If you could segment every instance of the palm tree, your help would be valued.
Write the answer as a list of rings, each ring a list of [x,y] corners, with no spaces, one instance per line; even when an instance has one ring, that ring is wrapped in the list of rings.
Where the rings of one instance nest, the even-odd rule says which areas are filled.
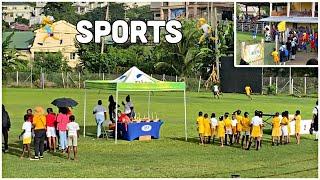
[[[182,39],[179,43],[173,44],[167,43],[169,42],[164,41],[164,34],[162,34],[161,43],[155,47],[155,55],[158,61],[155,65],[154,64],[155,69],[159,69],[168,68],[172,70],[177,74],[185,77],[193,74],[198,73],[199,68],[201,68],[203,64],[202,62],[203,58],[211,55],[214,52],[208,48],[204,47],[201,48],[197,46],[198,39],[201,35],[199,31],[197,30],[195,21],[191,20],[182,20]]]

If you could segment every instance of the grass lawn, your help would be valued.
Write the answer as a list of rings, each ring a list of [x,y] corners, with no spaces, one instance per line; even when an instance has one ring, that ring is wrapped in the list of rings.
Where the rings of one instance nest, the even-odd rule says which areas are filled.
[[[240,64],[241,54],[241,42],[246,42],[247,45],[252,44],[256,44],[261,42],[261,39],[264,39],[264,35],[260,34],[257,34],[257,36],[256,40],[253,40],[252,35],[252,33],[246,32],[241,32],[237,31],[237,35],[236,36],[237,40],[236,45],[237,43],[237,47],[236,64],[238,65]],[[274,47],[275,49],[275,43],[273,42],[265,42],[264,62],[264,65],[274,65],[273,60],[271,54],[273,50]]]
[[[312,110],[317,98],[297,98],[286,96],[268,96],[254,95],[251,102],[244,94],[226,94],[219,100],[213,100],[211,93],[195,93],[187,92],[188,142],[184,141],[183,93],[171,92],[157,92],[152,95],[151,111],[157,113],[159,117],[165,121],[162,127],[160,139],[147,142],[141,142],[137,141],[129,142],[121,140],[116,145],[112,139],[94,139],[95,131],[95,123],[91,111],[97,100],[101,98],[106,103],[108,95],[115,92],[104,92],[99,94],[97,89],[88,91],[88,106],[87,115],[88,133],[85,139],[82,135],[78,141],[79,147],[79,161],[66,161],[66,156],[59,153],[54,154],[44,153],[44,159],[39,161],[31,161],[27,159],[20,160],[21,144],[17,139],[23,122],[23,116],[27,108],[33,108],[38,105],[45,107],[53,107],[50,104],[53,99],[64,96],[73,98],[80,103],[73,111],[80,125],[83,125],[83,90],[73,89],[48,89],[44,91],[36,89],[3,89],[3,101],[11,117],[12,125],[9,138],[9,153],[2,154],[2,175],[7,178],[12,177],[26,178],[37,177],[52,177],[56,178],[73,177],[174,177],[229,177],[233,174],[238,174],[242,177],[311,177],[316,178],[318,174],[318,146],[312,135],[303,135],[301,144],[296,146],[294,137],[292,137],[292,143],[288,145],[272,147],[270,133],[266,128],[262,149],[258,152],[253,149],[245,151],[236,146],[220,148],[217,144],[202,146],[198,145],[195,121],[198,111],[210,113],[215,112],[219,115],[225,112],[231,112],[239,108],[243,111],[247,111],[252,115],[256,108],[268,113],[287,110],[291,113],[300,108],[303,119],[312,119]],[[141,92],[137,93],[130,93],[137,112],[145,115],[147,109],[148,93]],[[121,101],[128,93],[120,93]]]

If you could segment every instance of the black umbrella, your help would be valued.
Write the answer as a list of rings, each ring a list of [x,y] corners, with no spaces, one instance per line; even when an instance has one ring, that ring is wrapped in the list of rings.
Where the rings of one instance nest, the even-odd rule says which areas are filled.
[[[52,104],[58,107],[72,107],[77,106],[78,102],[77,102],[74,100],[70,98],[57,98],[59,99],[55,99],[51,104]]]

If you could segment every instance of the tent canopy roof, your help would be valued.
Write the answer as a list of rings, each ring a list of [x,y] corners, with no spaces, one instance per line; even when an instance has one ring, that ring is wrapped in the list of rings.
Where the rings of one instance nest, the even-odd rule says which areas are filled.
[[[289,16],[291,17],[283,16],[269,16],[271,17],[264,18],[259,20],[259,21],[270,22],[278,22],[285,21],[289,23],[318,23],[318,17],[297,17]]]
[[[88,89],[101,89],[107,90],[130,91],[184,91],[186,86],[184,82],[169,82],[161,81],[151,77],[140,70],[136,67],[135,66],[131,68],[125,73],[116,79],[114,80],[86,80],[85,83],[85,88]]]

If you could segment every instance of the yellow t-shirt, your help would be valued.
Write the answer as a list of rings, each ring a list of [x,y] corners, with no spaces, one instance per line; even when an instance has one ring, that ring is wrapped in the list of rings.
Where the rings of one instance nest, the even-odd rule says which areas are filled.
[[[33,124],[35,128],[34,129],[36,130],[41,129],[45,129],[46,125],[46,117],[43,115],[34,115],[33,120]]]
[[[198,117],[196,121],[197,121],[198,127],[200,126],[204,126],[204,118],[205,117],[201,116],[199,117]]]
[[[232,128],[232,123],[230,118],[229,117],[225,119],[224,122],[226,128]]]
[[[280,54],[276,51],[274,51],[270,54],[273,56],[273,60],[276,62],[277,61],[279,61],[279,56],[278,55]]]
[[[250,122],[249,118],[243,117],[241,121],[242,129],[242,131],[249,131],[250,129]]]
[[[285,117],[283,117],[281,121],[281,124],[284,126],[289,124],[289,122],[287,118]]]
[[[246,93],[249,94],[251,93],[251,87],[250,86],[246,86],[245,89]]]
[[[210,120],[209,118],[203,118],[204,126],[204,135],[206,136],[210,136],[211,135]]]
[[[237,123],[238,121],[237,126],[237,130],[241,130],[242,128],[241,121],[243,117],[240,115],[236,115]]]
[[[278,117],[274,117],[272,120],[273,129],[274,128],[280,128],[280,118]]]
[[[299,115],[295,117],[295,125],[296,127],[300,127],[301,125],[301,115]]]
[[[225,125],[224,121],[218,121],[218,137],[224,137],[225,133],[225,128],[224,130]]]

